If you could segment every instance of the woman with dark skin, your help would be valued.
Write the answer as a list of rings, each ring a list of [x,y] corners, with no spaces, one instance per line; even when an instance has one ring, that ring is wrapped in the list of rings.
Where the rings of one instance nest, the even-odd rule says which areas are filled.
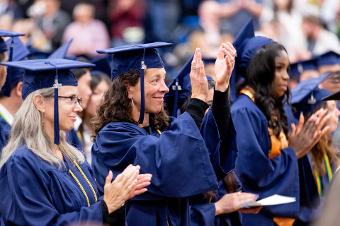
[[[236,162],[236,170],[242,183],[244,191],[256,193],[262,198],[275,194],[290,196],[299,198],[299,174],[297,160],[306,155],[315,143],[328,130],[324,127],[326,118],[323,110],[319,111],[305,122],[302,116],[297,126],[293,125],[290,133],[288,133],[288,125],[283,106],[289,95],[288,86],[288,72],[289,62],[287,53],[283,46],[267,38],[258,36],[244,40],[243,49],[238,51],[239,62],[241,62],[246,76],[240,90],[240,95],[232,106],[231,114],[237,133],[238,156]],[[253,215],[243,214],[243,225],[258,225],[267,226],[276,224],[281,225],[292,225],[299,208],[299,201],[294,203],[263,208],[259,214]]]

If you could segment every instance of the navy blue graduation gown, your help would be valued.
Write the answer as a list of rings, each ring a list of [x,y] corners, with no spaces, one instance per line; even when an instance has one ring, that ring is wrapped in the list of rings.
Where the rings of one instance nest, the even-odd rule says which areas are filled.
[[[0,210],[5,224],[14,225],[77,225],[90,225],[90,223],[98,223],[102,224],[103,216],[101,205],[102,201],[95,202],[94,195],[83,177],[76,167],[67,160],[65,162],[66,167],[60,169],[44,161],[25,146],[23,146],[16,150],[13,154],[0,170],[0,182],[1,186],[0,199]],[[95,181],[90,168],[86,163],[79,165],[93,186],[98,195]],[[82,185],[88,196],[91,205],[88,207],[86,199],[80,188],[68,172],[70,168]]]
[[[194,121],[188,113],[184,113],[172,121],[168,129],[159,135],[154,132],[150,135],[143,129],[134,124],[126,122],[112,122],[103,127],[97,135],[92,148],[92,163],[94,172],[99,186],[99,190],[103,192],[104,180],[110,168],[115,176],[120,173],[130,164],[140,164],[142,173],[150,173],[153,175],[151,184],[148,188],[148,192],[135,198],[127,203],[126,208],[126,221],[128,226],[138,225],[143,221],[143,225],[154,226],[168,226],[205,225],[213,225],[215,218],[215,211],[214,204],[199,203],[195,205],[190,205],[190,197],[196,195],[217,189],[217,180],[212,166],[209,160],[209,153],[202,137]]]
[[[227,130],[226,140],[221,140],[216,121],[210,108],[204,117],[202,123],[200,130],[203,138],[207,147],[209,151],[210,161],[212,164],[217,177],[219,181],[218,189],[216,192],[216,196],[213,200],[213,202],[218,201],[224,195],[228,193],[239,191],[241,190],[241,184],[238,180],[232,181],[237,183],[227,185],[223,180],[225,176],[229,173],[233,173],[237,153],[236,136],[236,132],[231,118],[226,128]],[[221,226],[228,225],[236,226],[241,225],[239,213],[237,212],[228,214],[222,215],[215,217],[215,225]]]
[[[7,143],[10,135],[11,126],[5,121],[3,117],[0,116],[0,155],[2,151],[2,150]]]
[[[268,122],[261,111],[247,95],[241,95],[232,106],[231,112],[234,125],[237,132],[237,136],[238,154],[236,162],[236,169],[243,186],[244,191],[258,194],[260,199],[275,194],[296,197],[297,201],[293,203],[289,204],[265,207],[261,210],[259,214],[242,214],[242,221],[243,225],[258,225],[265,226],[274,225],[272,217],[293,217],[298,213],[299,205],[299,182],[297,158],[293,150],[288,147],[282,150],[280,155],[272,160],[268,158],[268,153],[271,149],[271,142],[268,130]]]
[[[306,155],[298,160],[299,177],[300,195],[300,208],[295,221],[294,225],[299,225],[301,226],[310,224],[314,220],[315,216],[318,211],[318,207],[320,203],[319,195],[317,189],[315,181],[311,164],[311,160],[308,155]],[[294,114],[290,105],[286,104],[284,109],[288,120],[288,124],[290,125],[293,123],[298,125],[298,118]]]

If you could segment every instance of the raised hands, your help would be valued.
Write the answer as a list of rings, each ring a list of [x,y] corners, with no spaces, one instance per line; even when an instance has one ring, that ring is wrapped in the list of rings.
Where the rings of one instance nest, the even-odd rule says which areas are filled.
[[[151,180],[151,174],[139,174],[140,167],[138,166],[129,165],[123,172],[116,177],[114,181],[112,181],[112,174],[111,170],[106,178],[104,189],[104,196],[103,200],[104,200],[108,208],[108,212],[111,213],[122,207],[127,200],[132,198],[137,195],[144,193],[148,189],[144,188],[149,185]]]
[[[229,81],[234,67],[235,63],[236,50],[230,42],[226,42],[228,43],[222,43],[219,48],[217,56],[215,63],[215,67],[216,83],[215,89],[222,92],[226,91],[229,85]]]
[[[206,102],[208,94],[208,84],[205,72],[204,65],[202,60],[202,56],[201,52],[199,48],[196,48],[194,56],[191,65],[190,77],[191,81],[192,91],[191,98],[196,98]]]
[[[323,109],[320,109],[312,115],[305,123],[304,121],[304,117],[301,113],[299,121],[297,125],[292,124],[290,133],[288,136],[289,142],[289,146],[293,148],[296,154],[297,158],[300,158],[306,155],[320,139],[324,134],[328,133],[330,128],[327,124],[330,117],[327,110]]]

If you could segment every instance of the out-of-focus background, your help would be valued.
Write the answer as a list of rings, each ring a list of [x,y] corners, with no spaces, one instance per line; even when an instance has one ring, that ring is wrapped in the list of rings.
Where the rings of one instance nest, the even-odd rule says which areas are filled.
[[[35,53],[34,57],[38,58],[40,54],[47,55],[63,43],[72,38],[74,39],[69,51],[69,55],[84,56],[90,58],[97,57],[96,50],[128,43],[135,43],[157,41],[166,41],[175,43],[174,47],[163,57],[170,68],[180,65],[186,60],[196,47],[200,47],[207,58],[215,55],[219,42],[233,40],[244,24],[251,18],[255,19],[257,33],[268,36],[280,42],[287,48],[291,62],[304,60],[331,50],[340,52],[339,42],[340,34],[340,0],[334,0],[204,0],[90,0],[86,1],[72,0],[0,0],[0,29],[11,30],[27,34],[22,39],[31,49]]]

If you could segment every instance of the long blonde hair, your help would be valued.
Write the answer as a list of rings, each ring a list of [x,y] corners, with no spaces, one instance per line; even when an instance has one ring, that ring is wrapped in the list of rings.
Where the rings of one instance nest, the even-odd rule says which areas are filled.
[[[60,167],[64,166],[63,161],[56,157],[53,153],[52,148],[53,144],[45,132],[43,128],[42,113],[36,108],[33,102],[34,96],[39,95],[45,98],[53,96],[53,88],[47,88],[38,90],[29,94],[16,114],[8,143],[3,149],[0,162],[0,169],[11,156],[20,146],[25,145],[35,154],[50,164]],[[83,163],[85,159],[81,152],[67,143],[65,132],[61,131],[60,134],[60,143],[58,147],[64,156],[69,158],[71,161],[75,161],[79,163]]]

